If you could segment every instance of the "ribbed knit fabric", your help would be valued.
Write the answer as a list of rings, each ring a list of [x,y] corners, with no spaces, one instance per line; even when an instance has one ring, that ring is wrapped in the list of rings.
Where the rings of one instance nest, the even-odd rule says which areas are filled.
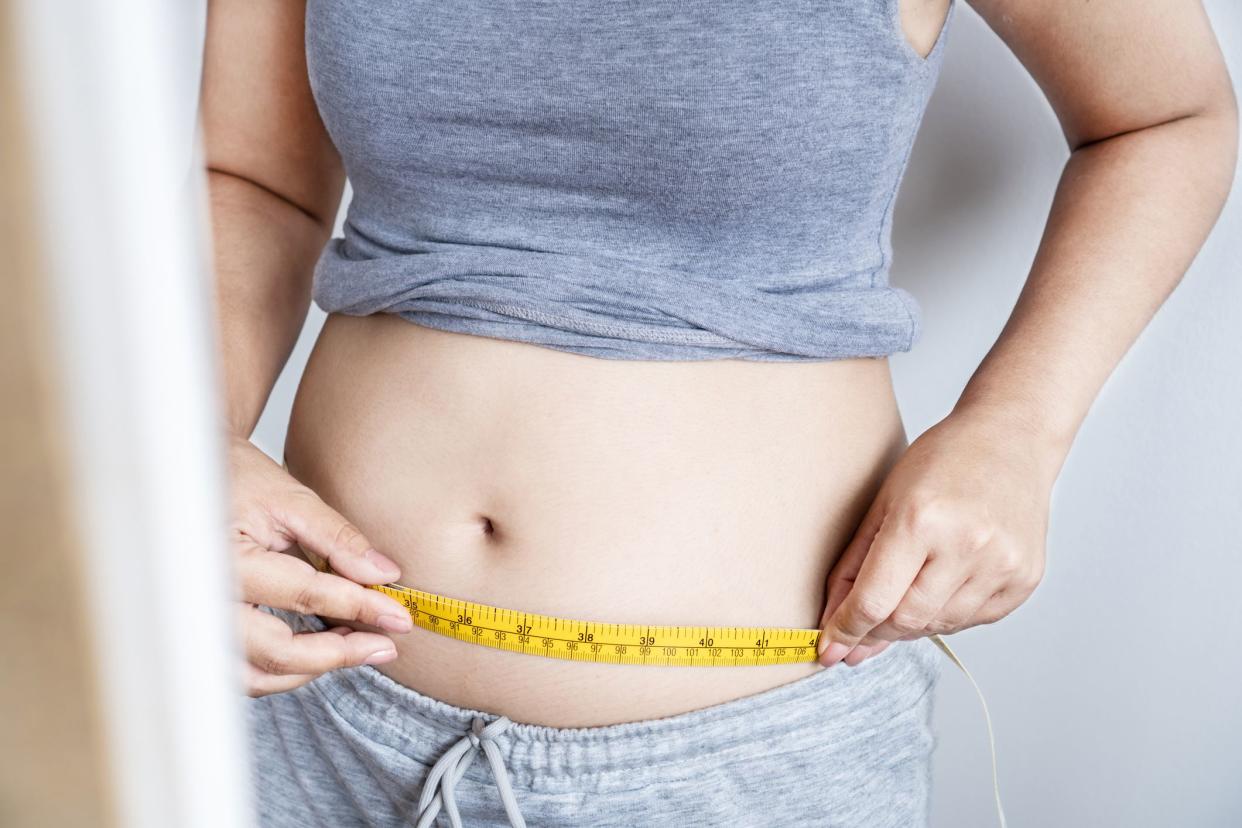
[[[248,700],[253,788],[259,828],[509,828],[523,824],[537,828],[926,828],[932,800],[932,758],[939,742],[932,728],[936,691],[943,669],[942,657],[928,638],[900,641],[853,668],[840,664],[746,696],[672,715],[599,726],[561,728],[508,720],[493,712],[459,707],[398,683],[370,666],[333,670],[292,691]],[[298,632],[325,630],[324,619],[266,608]],[[461,822],[434,803],[446,771],[455,775],[453,806]],[[500,672],[477,677],[503,686],[506,677]],[[648,668],[638,665],[596,665],[620,670]]]
[[[310,82],[325,125],[342,155],[353,192],[343,237],[330,239],[315,268],[314,299],[324,311],[356,315],[390,312],[422,325],[611,358],[804,360],[886,355],[911,348],[921,332],[919,305],[907,291],[889,285],[892,209],[929,96],[936,82],[956,1],[930,54],[921,58],[904,38],[896,0],[684,0],[677,2],[534,0],[367,0],[308,0],[306,43]]]

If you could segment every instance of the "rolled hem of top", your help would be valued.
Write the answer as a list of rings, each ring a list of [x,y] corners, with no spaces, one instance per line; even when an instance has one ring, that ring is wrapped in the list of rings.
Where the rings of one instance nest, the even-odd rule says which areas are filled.
[[[827,362],[866,358],[879,359],[910,349],[917,336],[917,317],[912,317],[909,325],[891,335],[867,337],[865,345],[850,338],[843,338],[837,349],[811,353],[784,352],[740,343],[735,346],[648,342],[598,336],[511,322],[500,322],[414,310],[388,311],[411,323],[441,331],[523,343],[582,356],[621,361],[697,362],[727,359],[761,362]],[[900,300],[903,309],[907,310],[905,300]]]

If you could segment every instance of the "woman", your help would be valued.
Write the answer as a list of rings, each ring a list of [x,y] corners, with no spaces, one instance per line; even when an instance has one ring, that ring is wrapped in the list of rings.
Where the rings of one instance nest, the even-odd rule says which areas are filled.
[[[265,825],[665,825],[911,825],[925,822],[929,803],[931,701],[941,658],[927,636],[998,621],[1024,602],[1042,578],[1050,490],[1079,424],[1104,380],[1186,269],[1224,203],[1236,157],[1237,112],[1227,72],[1202,9],[1172,0],[1139,0],[1126,4],[980,0],[972,4],[1028,68],[1054,106],[1072,151],[1030,277],[1010,321],[946,418],[908,445],[885,359],[918,339],[918,305],[888,282],[892,205],[943,54],[954,6],[949,0],[803,3],[575,4],[565,2],[432,4],[216,1],[210,9],[203,89],[235,518],[233,530],[254,737],[259,811]],[[819,627],[820,662],[696,669],[576,662],[507,652],[415,629],[404,606],[366,585],[393,583],[524,612],[629,624]],[[297,394],[282,469],[247,441],[301,327],[311,297],[329,312]],[[354,187],[343,239],[329,239],[346,174]]]

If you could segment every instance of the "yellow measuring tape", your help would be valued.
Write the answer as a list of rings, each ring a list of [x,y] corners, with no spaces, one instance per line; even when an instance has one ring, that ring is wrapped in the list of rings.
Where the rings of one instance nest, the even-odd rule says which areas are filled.
[[[392,584],[366,586],[387,595],[405,606],[416,626],[457,640],[521,653],[580,661],[669,666],[747,666],[816,661],[820,630],[805,628],[639,625],[570,619],[487,605]],[[984,697],[973,677],[940,635],[930,635],[931,640],[963,671],[975,688],[983,705],[991,749],[995,800],[1001,827],[1006,825],[999,789],[992,725]],[[307,556],[320,571],[334,572],[327,560],[308,552]]]

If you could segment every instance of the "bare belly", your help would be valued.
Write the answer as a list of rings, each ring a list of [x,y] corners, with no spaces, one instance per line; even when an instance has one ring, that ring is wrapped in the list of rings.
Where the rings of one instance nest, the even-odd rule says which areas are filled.
[[[372,317],[330,316],[316,344],[295,401],[285,450],[290,471],[358,526],[376,547],[399,564],[405,586],[529,612],[609,622],[662,625],[817,627],[824,607],[826,578],[886,473],[906,446],[886,358],[803,363],[735,361],[665,362],[605,360],[519,343],[432,330],[383,313]],[[814,663],[736,667],[680,667],[584,663],[522,654],[471,644],[417,629],[396,639],[400,658],[376,669],[405,685],[452,704],[555,727],[586,727],[671,715],[759,692],[823,669]]]

